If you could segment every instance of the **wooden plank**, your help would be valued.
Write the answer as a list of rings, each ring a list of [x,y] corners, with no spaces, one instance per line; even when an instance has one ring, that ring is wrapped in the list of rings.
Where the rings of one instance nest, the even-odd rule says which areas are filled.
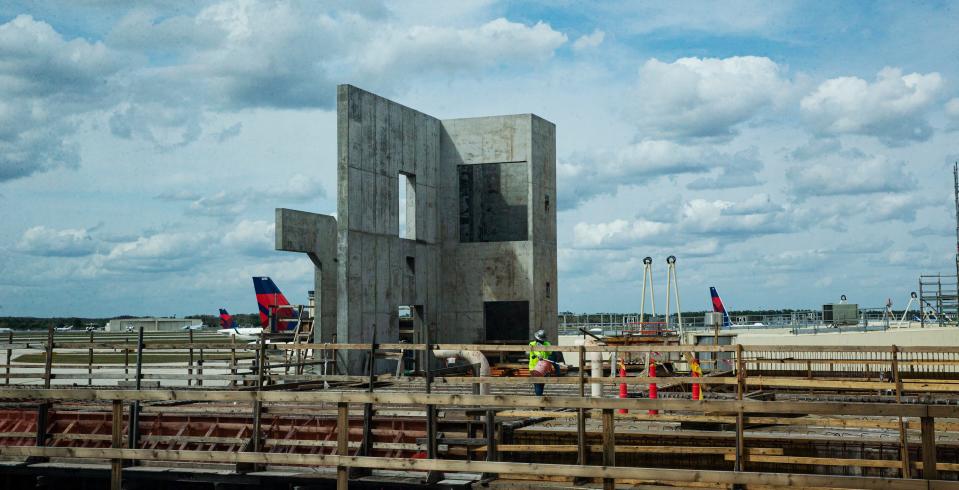
[[[349,414],[349,404],[340,402],[338,406],[337,431],[337,456],[348,456]],[[337,468],[337,490],[347,490],[349,481],[349,472],[347,466],[339,465]]]
[[[615,451],[616,444],[615,439],[615,432],[614,411],[610,409],[604,409],[602,413],[602,429],[603,465],[606,467],[612,467],[616,466]],[[604,490],[615,490],[615,478],[605,477],[603,480],[603,486]]]
[[[121,400],[112,400],[112,430],[111,447],[119,450],[122,446],[122,428],[123,404]],[[123,459],[119,456],[111,459],[111,490],[121,490],[122,486],[122,475]]]
[[[901,467],[901,462],[897,460],[857,459],[826,457],[810,457],[790,456],[768,455],[755,455],[751,454],[747,457],[749,462],[764,463],[796,464],[805,465],[830,466],[884,468],[897,469]],[[735,460],[734,456],[726,455],[725,460]]]
[[[716,400],[641,399],[585,398],[565,396],[549,396],[539,397],[500,395],[434,394],[398,392],[392,393],[338,392],[247,391],[205,390],[110,390],[81,388],[73,389],[48,389],[0,388],[0,399],[53,400],[110,400],[114,399],[152,401],[218,401],[251,403],[257,400],[273,403],[336,403],[340,402],[409,405],[420,406],[429,404],[458,407],[551,408],[626,409],[636,410],[657,409],[661,410],[732,413],[742,410],[746,413],[762,412],[784,414],[806,414],[919,417],[923,416],[959,418],[959,405],[906,405],[878,403],[770,401],[746,400],[738,401]]]
[[[926,416],[920,418],[922,447],[921,445],[923,468],[923,478],[927,480],[938,480],[938,474],[936,464],[937,460],[935,432],[935,425],[933,417]]]
[[[665,454],[690,454],[735,456],[735,448],[729,447],[681,446],[617,445],[614,450],[618,453]],[[497,447],[501,452],[526,453],[573,453],[578,452],[578,444],[537,444],[533,445],[519,444],[508,444]],[[783,455],[783,448],[748,448],[748,454],[765,455]],[[603,445],[594,444],[586,446],[589,451],[595,453],[601,453],[604,449]],[[475,452],[483,452],[487,450],[486,445],[475,448]]]
[[[587,466],[557,464],[387,458],[285,453],[270,453],[136,449],[46,447],[0,447],[0,455],[19,458],[33,456],[103,459],[123,458],[156,461],[185,461],[234,464],[245,463],[315,466],[342,466],[411,471],[437,471],[475,473],[488,472],[598,478],[633,479],[676,482],[697,482],[733,485],[763,485],[799,488],[815,487],[914,490],[931,488],[929,481],[889,478],[813,475],[789,473],[738,472],[707,470],[688,470],[659,468]],[[933,487],[943,489],[959,489],[959,482],[935,481]]]

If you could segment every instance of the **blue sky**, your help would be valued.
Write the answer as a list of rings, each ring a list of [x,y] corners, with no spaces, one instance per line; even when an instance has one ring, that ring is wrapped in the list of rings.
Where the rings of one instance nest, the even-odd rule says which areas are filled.
[[[559,206],[559,307],[575,311],[638,310],[642,257],[654,256],[658,290],[663,291],[666,255],[676,255],[685,309],[706,309],[710,284],[718,287],[732,308],[813,307],[845,295],[862,305],[905,304],[919,274],[955,271],[951,165],[959,156],[959,45],[952,34],[959,10],[952,2],[603,2],[189,2],[142,2],[5,2],[0,5],[0,264],[0,315],[161,315],[254,310],[250,275],[271,275],[295,302],[303,302],[313,273],[306,257],[273,251],[273,209],[279,206],[335,214],[335,84],[352,83],[442,118],[533,112],[557,123]]]

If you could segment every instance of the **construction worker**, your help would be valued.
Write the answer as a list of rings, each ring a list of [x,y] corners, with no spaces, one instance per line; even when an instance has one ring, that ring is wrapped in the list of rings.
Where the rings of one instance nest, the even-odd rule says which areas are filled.
[[[529,343],[530,347],[531,347],[529,359],[529,368],[531,375],[540,361],[549,359],[550,352],[547,350],[537,350],[537,346],[548,346],[551,344],[547,341],[545,331],[541,329],[534,333],[534,340]],[[534,392],[536,396],[543,396],[545,384],[541,383],[534,384]]]

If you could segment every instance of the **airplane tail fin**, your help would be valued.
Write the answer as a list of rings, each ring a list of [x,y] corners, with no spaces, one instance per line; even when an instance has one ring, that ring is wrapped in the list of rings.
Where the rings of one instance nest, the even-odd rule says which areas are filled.
[[[715,287],[710,287],[710,293],[713,306],[714,312],[722,313],[723,317],[723,327],[730,327],[732,324],[728,313],[725,306],[718,293]]]
[[[225,309],[221,308],[219,311],[219,315],[221,324],[221,328],[225,329],[236,328],[236,321],[232,317]]]
[[[293,316],[292,310],[288,308],[275,308],[281,306],[288,306],[289,303],[283,294],[275,284],[270,277],[252,277],[258,306],[260,320],[262,328],[269,328],[269,319],[271,308],[276,309],[276,315],[278,319],[288,318]],[[289,322],[277,321],[277,330],[282,331],[287,329]]]

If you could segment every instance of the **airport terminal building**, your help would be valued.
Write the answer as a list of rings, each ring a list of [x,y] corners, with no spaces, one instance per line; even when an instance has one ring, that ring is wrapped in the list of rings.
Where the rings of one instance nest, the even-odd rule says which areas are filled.
[[[166,318],[149,317],[145,318],[137,318],[115,319],[109,321],[104,329],[108,332],[116,332],[137,331],[142,326],[146,332],[170,331],[180,331],[187,327],[199,327],[203,322],[199,319],[175,318]]]

